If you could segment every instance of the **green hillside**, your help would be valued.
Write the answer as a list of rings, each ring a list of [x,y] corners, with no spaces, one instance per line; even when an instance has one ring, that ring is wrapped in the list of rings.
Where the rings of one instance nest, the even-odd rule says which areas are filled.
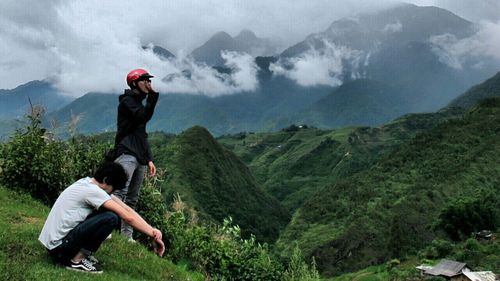
[[[221,137],[217,140],[236,154],[247,164],[261,186],[267,191],[283,203],[286,208],[292,211],[299,207],[303,201],[325,186],[368,168],[379,157],[396,145],[410,139],[420,131],[431,128],[444,120],[458,116],[461,112],[449,110],[437,113],[427,114],[411,114],[403,116],[379,128],[359,127],[354,127],[331,130],[292,126],[275,133],[243,133],[235,135]]]
[[[219,222],[231,216],[236,224],[240,226],[244,236],[255,235],[259,241],[271,241],[277,238],[280,230],[288,223],[289,215],[279,202],[261,189],[244,163],[234,154],[216,142],[207,130],[201,127],[194,127],[187,130],[176,137],[154,148],[157,166],[166,168],[166,180],[162,183],[163,192],[167,194],[167,200],[171,200],[175,194],[179,193],[183,199],[196,208],[202,218]]]
[[[319,127],[324,128],[328,128],[343,127],[355,125],[366,125],[370,126],[382,124],[408,111],[407,108],[403,108],[404,101],[401,92],[384,83],[365,79],[361,79],[345,83],[337,89],[311,106],[308,110],[297,115],[297,123],[314,124]]]
[[[500,167],[498,160],[500,156],[500,99],[487,99],[477,107],[466,112],[463,118],[451,119],[417,135],[414,139],[382,157],[369,169],[334,183],[315,194],[296,211],[291,222],[278,241],[278,248],[287,252],[292,242],[297,241],[306,256],[316,258],[318,268],[323,274],[333,275],[362,268],[369,265],[382,263],[390,258],[408,254],[424,247],[435,238],[446,234],[451,238],[459,239],[469,237],[472,230],[500,227],[500,214],[497,207],[500,203]]]
[[[131,244],[119,235],[114,235],[112,239],[105,242],[97,254],[103,265],[104,273],[100,275],[87,274],[68,270],[61,266],[53,265],[46,251],[37,239],[49,211],[48,207],[43,205],[26,195],[20,195],[0,186],[0,197],[2,201],[0,208],[0,280],[105,280],[110,281],[117,280],[204,280],[202,274],[191,273],[179,266],[174,265],[168,260],[159,258],[140,244]]]

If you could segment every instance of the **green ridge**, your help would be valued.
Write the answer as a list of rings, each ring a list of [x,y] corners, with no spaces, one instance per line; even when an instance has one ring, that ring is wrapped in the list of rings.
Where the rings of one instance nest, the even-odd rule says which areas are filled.
[[[225,218],[232,217],[235,223],[241,227],[243,236],[255,235],[259,241],[272,241],[277,238],[280,230],[285,226],[289,219],[289,214],[278,201],[261,189],[246,166],[236,155],[219,144],[206,129],[196,126],[185,131],[170,142],[156,148],[155,155],[159,155],[156,165],[165,167],[167,172],[167,180],[163,183],[164,191],[167,195],[167,200],[171,200],[177,192],[180,196],[199,211],[200,216],[204,219],[212,220],[221,223]]]

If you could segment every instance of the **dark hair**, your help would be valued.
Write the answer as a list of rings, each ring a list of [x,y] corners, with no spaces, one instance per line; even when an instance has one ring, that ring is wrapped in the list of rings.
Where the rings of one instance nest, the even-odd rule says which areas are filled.
[[[120,190],[124,188],[128,178],[126,172],[120,164],[113,162],[105,162],[98,167],[94,174],[94,179],[100,183],[105,183],[109,185],[113,186],[113,190]]]

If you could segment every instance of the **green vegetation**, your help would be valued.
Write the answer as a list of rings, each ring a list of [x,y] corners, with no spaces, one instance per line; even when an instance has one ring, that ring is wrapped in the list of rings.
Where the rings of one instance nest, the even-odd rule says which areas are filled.
[[[335,183],[317,193],[303,204],[294,215],[292,221],[278,241],[279,248],[289,252],[288,245],[297,240],[306,257],[316,257],[318,268],[322,273],[332,275],[361,268],[371,264],[378,264],[392,257],[401,257],[412,254],[428,245],[436,237],[445,236],[450,223],[452,229],[461,230],[460,220],[447,219],[453,214],[451,205],[461,198],[468,202],[491,202],[480,208],[472,208],[462,217],[469,219],[479,216],[487,218],[487,222],[468,225],[466,231],[477,231],[486,226],[498,229],[500,216],[496,209],[487,206],[498,206],[500,202],[499,191],[500,183],[498,177],[499,172],[500,142],[499,126],[500,122],[500,99],[488,99],[466,113],[463,118],[453,119],[444,122],[434,128],[421,133],[409,142],[402,144],[381,158],[370,168],[353,176]]]
[[[289,219],[289,214],[283,209],[278,201],[263,191],[257,184],[245,164],[232,153],[217,143],[207,130],[201,127],[192,127],[170,141],[166,140],[162,145],[154,147],[154,154],[158,155],[156,161],[157,165],[165,167],[167,175],[160,188],[170,202],[177,193],[191,206],[198,211],[202,220],[212,222],[222,223],[225,218],[230,217],[240,226],[244,237],[249,238],[251,234],[255,235],[258,241],[265,241],[269,242],[277,239],[280,229],[284,228]]]
[[[161,179],[147,179],[137,210],[144,218],[162,230],[167,247],[167,259],[175,261],[179,266],[153,256],[146,248],[151,247],[146,238],[138,234],[138,240],[146,246],[132,245],[117,235],[97,253],[103,261],[104,268],[109,268],[103,280],[135,280],[139,279],[156,280],[200,280],[204,278],[214,280],[317,280],[319,275],[314,267],[310,267],[303,261],[299,251],[287,261],[282,261],[269,252],[268,244],[259,244],[252,234],[248,233],[249,238],[242,238],[240,227],[233,224],[231,218],[223,220],[223,225],[197,221],[198,213],[183,202],[178,194],[171,210],[167,205],[159,186]],[[31,125],[15,133],[8,142],[2,145],[3,157],[0,162],[0,180],[3,185],[18,191],[20,196],[2,187],[0,193],[7,203],[0,207],[2,230],[0,237],[3,248],[0,256],[2,273],[6,280],[62,280],[79,278],[81,276],[51,264],[44,248],[36,240],[49,209],[34,201],[29,194],[50,206],[61,190],[81,174],[90,175],[92,166],[99,163],[107,143],[96,143],[97,138],[74,138],[64,141],[52,139],[40,125],[40,115],[30,115]],[[190,131],[195,135],[181,135],[173,140],[167,136],[157,134],[154,141],[178,144],[165,149],[172,149],[173,153],[188,153],[195,147],[182,142],[199,144],[198,131],[210,135],[204,129],[195,128]],[[231,170],[233,165],[245,166],[221,147],[201,146],[210,157],[222,157],[217,153],[230,158],[229,165],[218,169],[217,175]],[[196,175],[197,168],[207,168],[207,162],[200,157],[182,166],[176,162],[178,171]],[[240,207],[244,207],[248,199],[256,195],[242,189],[236,196],[247,196],[240,201]],[[270,204],[268,195],[263,194],[264,199],[257,197],[257,204]],[[261,192],[253,186],[242,186],[255,193]],[[190,163],[202,164],[193,170],[188,167]],[[262,205],[262,214],[271,216]],[[211,175],[205,169],[200,176]],[[204,134],[203,139],[216,143]],[[187,268],[201,273],[188,273]],[[100,137],[106,141],[107,136]],[[22,269],[30,266],[30,270]],[[252,179],[247,175],[247,181]]]
[[[452,242],[448,240],[436,239],[416,255],[406,258],[403,260],[394,259],[380,265],[375,266],[371,266],[356,272],[348,273],[325,280],[334,281],[340,281],[355,280],[360,281],[377,280],[384,281],[388,280],[392,281],[403,280],[421,280],[419,271],[415,268],[422,264],[432,266],[437,264],[442,259],[448,259],[463,262],[475,271],[488,271],[499,272],[500,268],[500,258],[498,254],[500,251],[500,242],[498,239],[488,240],[478,240],[470,238],[461,242]],[[432,279],[425,280],[446,280],[437,278]],[[498,237],[498,232],[494,236]]]
[[[42,109],[34,107],[28,118],[29,123],[26,128],[18,129],[7,143],[1,146],[0,151],[3,156],[0,160],[0,183],[30,194],[34,197],[48,204],[52,204],[63,189],[76,180],[85,176],[89,176],[100,162],[106,146],[98,142],[92,137],[72,138],[65,142],[58,141],[41,126]]]
[[[330,280],[415,280],[418,276],[415,266],[425,263],[436,263],[443,258],[465,262],[475,270],[500,271],[499,243],[497,239],[483,241],[474,239],[474,233],[486,229],[498,232],[500,228],[500,164],[500,98],[488,98],[467,109],[450,107],[435,113],[405,115],[378,128],[353,127],[331,130],[293,125],[274,133],[241,133],[214,139],[206,129],[196,126],[176,136],[158,132],[150,135],[159,177],[146,179],[137,211],[163,232],[167,247],[166,258],[176,264],[151,256],[147,238],[137,235],[142,245],[129,246],[119,237],[107,242],[100,254],[106,262],[107,278],[138,279],[145,275],[152,279],[182,278],[224,280],[319,280],[318,271]],[[1,277],[13,279],[32,279],[40,271],[41,280],[56,276],[71,280],[73,274],[52,265],[36,239],[48,209],[30,198],[28,194],[49,205],[68,184],[81,177],[89,175],[113,140],[112,132],[91,137],[75,136],[63,141],[55,139],[40,123],[40,115],[31,115],[27,128],[18,130],[1,148],[0,169],[0,193],[9,204],[0,207]],[[138,262],[131,268],[127,268],[124,256]],[[23,261],[34,264],[33,269],[23,271]],[[5,188],[24,194],[15,195]]]
[[[268,192],[282,202],[284,206],[292,212],[300,206],[305,200],[324,187],[368,168],[380,157],[396,146],[414,137],[418,132],[430,129],[445,120],[459,116],[460,111],[450,110],[431,114],[412,114],[401,117],[379,128],[359,127],[353,127],[331,130],[324,130],[293,125],[275,133],[242,133],[230,136],[223,136],[217,139],[221,143],[236,154],[247,164],[258,183]]]

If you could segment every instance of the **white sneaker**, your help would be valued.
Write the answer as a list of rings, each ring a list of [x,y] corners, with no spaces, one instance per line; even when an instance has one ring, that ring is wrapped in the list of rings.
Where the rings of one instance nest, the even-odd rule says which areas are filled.
[[[98,264],[94,264],[90,261],[88,259],[84,258],[79,263],[75,263],[71,261],[70,264],[65,268],[76,271],[91,273],[101,273],[103,272],[99,265]]]

